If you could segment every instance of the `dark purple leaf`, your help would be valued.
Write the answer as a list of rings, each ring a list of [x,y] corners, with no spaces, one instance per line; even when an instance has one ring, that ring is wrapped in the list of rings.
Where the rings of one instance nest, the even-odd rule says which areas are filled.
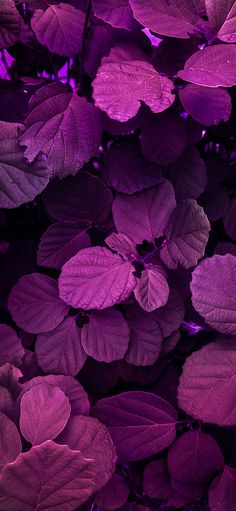
[[[180,378],[180,383],[178,391],[178,398],[179,406],[189,415],[204,422],[214,423],[220,426],[236,426],[236,407],[234,398],[236,389],[236,348],[234,340],[224,340],[210,343],[188,357],[184,365],[183,372]]]
[[[24,349],[18,336],[16,332],[9,326],[4,324],[0,324],[0,366],[8,362],[14,365],[18,366],[21,364],[24,354]]]
[[[72,316],[67,318],[58,325],[54,330],[44,334],[39,335],[36,342],[35,349],[39,365],[46,374],[61,374],[73,376],[77,375],[82,367],[87,357],[81,343],[81,328],[77,327],[76,321],[76,317]]]
[[[35,34],[38,41],[52,52],[62,56],[71,57],[76,55],[81,48],[83,28],[84,27],[85,15],[83,12],[76,9],[72,6],[64,3],[60,3],[57,5],[49,5],[45,11],[38,9],[37,8],[31,20],[31,26]]]
[[[92,311],[89,317],[89,323],[83,327],[81,337],[82,345],[86,353],[97,361],[104,362],[111,362],[115,360],[123,359],[127,351],[129,342],[129,327],[123,316],[119,311],[113,310],[107,310],[105,311]]]
[[[220,242],[216,244],[215,254],[224,255],[228,253],[232,254],[232,255],[236,256],[236,245],[232,243],[228,242]]]
[[[189,39],[164,38],[157,47],[153,49],[153,53],[152,62],[157,71],[166,75],[171,78],[175,77],[177,73],[184,65],[187,59],[194,53],[198,50],[199,39],[193,36]]]
[[[68,175],[75,175],[83,166],[98,150],[102,134],[102,130],[100,112],[95,108],[93,104],[87,102],[85,98],[80,97],[74,93],[61,83],[52,83],[42,87],[35,93],[30,102],[30,112],[25,120],[26,132],[21,136],[20,143],[24,146],[26,146],[25,155],[30,163],[42,152],[47,156],[51,174],[53,177],[58,176],[62,178]]]
[[[14,0],[2,0],[0,7],[0,49],[7,48],[13,46],[18,40],[20,36],[20,33],[22,22],[23,21],[16,8]]]
[[[100,362],[88,357],[79,375],[79,379],[82,384],[86,389],[89,392],[94,395],[104,395],[112,389],[117,385],[119,379],[118,362],[114,362],[108,363]]]
[[[106,425],[116,446],[119,460],[124,463],[146,458],[161,451],[170,445],[175,438],[176,411],[172,406],[164,400],[150,393],[138,391],[131,391],[116,395],[99,401],[93,409],[93,414],[102,422]]]
[[[128,499],[129,495],[129,485],[120,475],[115,473],[108,482],[98,493],[95,501],[97,506],[105,510],[111,511],[119,508],[125,505]]]
[[[69,177],[62,181],[56,180],[51,183],[47,188],[44,194],[44,202],[49,215],[53,218],[60,222],[68,221],[76,223],[82,227],[87,227],[94,223],[102,223],[107,219],[111,211],[112,199],[112,194],[101,179],[86,172],[81,172],[75,177]]]
[[[192,55],[186,62],[183,70],[179,71],[178,76],[184,80],[199,85],[210,87],[231,87],[236,84],[236,49],[235,45],[220,44],[213,46],[209,46]]]
[[[31,165],[26,162],[23,149],[18,145],[18,137],[23,128],[23,125],[14,123],[7,123],[0,120],[0,142],[1,146],[0,153],[0,207],[7,208],[14,208],[32,200],[47,186],[49,179],[47,166],[44,158],[40,157]]]
[[[52,440],[63,430],[69,418],[71,410],[68,397],[64,393],[58,386],[53,386],[47,383],[43,383],[30,389],[22,396],[20,406],[21,410],[20,415],[20,429],[22,434],[31,444],[36,445],[40,444],[47,440]]]
[[[221,0],[205,0],[206,10],[209,21],[212,28],[214,28],[217,33],[217,37],[221,40],[228,43],[232,43],[236,42],[236,7],[235,0],[227,0],[227,2],[221,2]]]
[[[175,269],[179,263],[186,269],[196,265],[199,259],[203,257],[208,239],[211,226],[204,212],[202,207],[197,204],[193,199],[187,199],[180,202],[174,211],[165,229],[166,242],[161,249],[160,255],[163,262],[171,269]]]
[[[222,470],[224,465],[224,458],[218,445],[212,436],[199,430],[192,430],[194,431],[189,431],[178,438],[171,447],[168,453],[168,467],[171,478],[181,483],[188,484],[205,484],[209,483],[213,476]]]
[[[145,0],[130,0],[130,4],[133,10],[134,16],[140,23],[157,33],[160,34],[172,37],[183,38],[188,38],[190,33],[194,33],[194,26],[198,19],[198,15],[200,14],[200,9],[198,6],[199,2],[195,2],[194,0],[152,0],[147,3]]]
[[[34,333],[42,333],[50,331],[58,326],[68,313],[68,306],[59,298],[58,291],[58,285],[56,281],[50,277],[37,273],[23,276],[12,289],[8,303],[9,310],[16,324],[27,332]]]
[[[225,230],[228,235],[232,240],[236,241],[236,228],[235,224],[236,204],[236,200],[234,197],[230,202],[229,206],[225,215],[224,216],[223,221]]]
[[[180,325],[184,317],[185,311],[184,304],[181,297],[178,292],[174,288],[170,288],[169,292],[169,296],[166,305],[148,315],[148,317],[155,321],[158,325],[162,333],[163,337],[167,337],[171,335]]]
[[[206,190],[200,197],[198,202],[203,208],[209,220],[209,221],[213,222],[225,216],[230,204],[229,197],[226,189],[220,185],[216,185],[211,188]]]
[[[171,494],[173,490],[172,490],[170,481],[170,477],[167,466],[165,460],[161,459],[159,460],[150,462],[145,468],[144,472],[143,487],[144,491],[148,496],[152,498],[169,500]]]
[[[229,118],[231,113],[231,98],[228,92],[223,89],[216,89],[209,87],[204,87],[192,84],[189,84],[180,90],[179,94],[180,100],[185,110],[191,115],[193,119],[204,125],[210,126],[219,124],[222,121],[226,122]]]
[[[136,279],[133,273],[134,269],[130,261],[124,261],[120,256],[109,251],[108,249],[100,247],[94,247],[81,250],[77,255],[72,258],[63,266],[61,275],[59,281],[59,286],[60,296],[66,303],[71,305],[75,308],[92,309],[104,309],[123,301],[131,294],[136,284]]]
[[[112,5],[109,0],[93,0],[92,4],[95,16],[101,19],[105,22],[108,23],[114,27],[127,29],[131,30],[137,28],[137,24],[134,19],[131,8],[129,4],[129,0],[113,0]]]
[[[208,497],[210,508],[211,511],[234,511],[236,504],[236,469],[232,467],[225,465],[223,472],[214,480],[210,487]]]
[[[236,256],[229,254],[223,256],[219,255],[215,255],[202,261],[193,272],[191,285],[192,299],[192,303],[197,312],[200,314],[211,327],[221,332],[236,335]]]
[[[170,107],[175,98],[172,93],[173,87],[173,83],[166,77],[160,75],[155,69],[152,64],[148,62],[146,56],[141,50],[130,43],[123,43],[112,49],[109,57],[104,57],[101,65],[93,82],[93,96],[96,106],[107,113],[110,118],[123,122],[135,116],[139,109],[141,100],[154,112],[158,113]]]
[[[134,290],[135,297],[141,307],[146,311],[150,312],[163,306],[167,303],[168,298],[169,294],[169,287],[165,278],[159,269],[159,268],[153,265],[149,264],[147,269],[143,270],[141,277],[137,280],[137,284]]]
[[[91,458],[95,460],[96,468],[96,481],[94,491],[99,490],[110,478],[115,469],[116,453],[114,445],[106,427],[94,418],[92,417],[76,416],[78,417],[71,417],[63,431],[56,440],[59,444],[67,444],[72,449],[80,452],[87,458]]]
[[[173,184],[176,199],[178,202],[185,199],[197,199],[204,190],[207,183],[207,174],[205,162],[200,156],[198,150],[194,147],[188,147],[177,160],[167,167],[165,171],[165,176]]]
[[[185,122],[183,119],[173,112],[169,112],[158,115],[155,115],[150,118],[145,125],[141,133],[141,146],[144,156],[158,165],[169,165],[179,158],[188,145],[188,135]]]
[[[134,256],[137,256],[136,244],[127,236],[125,234],[119,233],[111,233],[105,240],[106,243],[109,247],[120,255],[127,259],[131,259],[133,255]]]
[[[51,268],[61,269],[64,263],[82,249],[90,246],[90,239],[88,233],[80,228],[77,223],[67,222],[62,222],[60,223],[56,223],[50,226],[49,227],[42,237],[39,244],[38,251],[37,261],[39,265]]]
[[[124,194],[117,194],[113,203],[113,216],[117,230],[128,236],[137,243],[142,243],[143,240],[152,241],[164,234],[164,229],[169,217],[175,208],[176,203],[173,188],[170,182],[166,181],[157,186],[136,194],[131,197]]]
[[[124,382],[134,382],[145,386],[150,384],[154,382],[165,370],[167,366],[167,360],[163,357],[157,360],[153,365],[143,366],[136,366],[123,361],[118,362],[118,367],[120,376]]]
[[[46,441],[41,445],[33,447],[27,452],[20,454],[14,463],[8,464],[2,471],[0,485],[0,511],[34,511],[37,509],[50,509],[52,511],[61,511],[62,506],[69,511],[73,511],[86,501],[93,492],[95,483],[96,467],[93,459],[87,459],[77,451],[72,451],[68,446],[55,444],[53,441]]]
[[[3,465],[13,462],[21,452],[22,450],[21,438],[15,425],[11,420],[2,413],[0,413],[0,467],[2,468]]]
[[[128,194],[132,194],[158,184],[163,181],[161,170],[158,166],[150,162],[142,155],[139,142],[133,138],[128,141],[121,141],[113,143],[108,152],[105,154],[101,169],[101,176],[109,186],[113,187],[116,191]]]

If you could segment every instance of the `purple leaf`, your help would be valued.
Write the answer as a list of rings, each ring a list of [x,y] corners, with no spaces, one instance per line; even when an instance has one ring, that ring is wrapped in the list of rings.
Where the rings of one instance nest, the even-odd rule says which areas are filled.
[[[89,323],[83,327],[81,337],[82,344],[85,352],[96,360],[102,362],[111,362],[115,360],[123,359],[127,351],[129,342],[129,328],[123,316],[119,311],[113,310],[106,310],[104,311],[92,311],[89,317]]]
[[[6,464],[11,463],[15,460],[22,450],[21,438],[15,425],[11,420],[2,413],[0,413],[0,467]]]
[[[179,158],[188,145],[188,137],[186,125],[183,119],[173,112],[170,112],[152,116],[145,125],[141,133],[141,146],[144,156],[158,165],[169,165]]]
[[[69,57],[75,56],[81,48],[83,28],[84,27],[85,15],[83,12],[76,9],[72,6],[64,3],[60,3],[57,5],[49,5],[45,12],[37,8],[31,20],[31,26],[35,34],[38,41],[52,52],[62,56]]]
[[[74,93],[61,83],[51,83],[40,88],[33,96],[30,102],[30,112],[25,120],[26,132],[21,136],[20,143],[24,146],[26,146],[25,155],[30,163],[42,152],[47,156],[51,175],[63,178],[69,175],[75,175],[83,166],[98,150],[102,134],[102,130],[100,112],[95,108],[93,104],[87,102],[85,98],[80,97]]]
[[[174,211],[165,229],[166,241],[161,250],[160,255],[163,262],[171,269],[175,269],[179,263],[186,269],[196,265],[199,259],[203,257],[208,239],[211,226],[204,212],[202,207],[197,204],[193,199],[187,199],[180,202]]]
[[[13,365],[8,363],[6,363],[0,367],[0,386],[1,386],[7,389],[10,393],[11,394],[14,401],[18,397],[22,390],[22,385],[19,381],[19,379],[23,376],[21,370],[17,368]]]
[[[169,294],[169,287],[165,278],[158,268],[156,266],[149,264],[147,269],[143,270],[141,277],[137,280],[137,284],[134,290],[135,297],[141,307],[146,311],[150,312],[163,306],[167,303],[168,298]]]
[[[236,389],[236,349],[234,340],[224,340],[211,343],[189,356],[185,362],[178,390],[178,398],[179,406],[189,415],[204,422],[208,422],[216,424],[220,426],[236,426],[236,407],[234,398]]]
[[[153,365],[157,359],[161,350],[161,346],[163,339],[161,331],[157,322],[144,312],[137,304],[126,307],[126,317],[128,325],[130,329],[130,342],[128,351],[125,358],[127,362],[136,366],[144,366]]]
[[[169,296],[166,305],[148,315],[148,317],[155,321],[158,325],[162,333],[163,337],[167,337],[171,335],[174,331],[178,329],[184,317],[185,311],[184,304],[181,297],[178,292],[174,288],[170,288],[169,292]]]
[[[0,121],[0,142],[1,146],[0,153],[0,207],[7,208],[14,208],[32,200],[47,186],[49,179],[47,166],[44,158],[40,157],[31,165],[26,162],[23,149],[18,145],[18,137],[23,128],[22,124],[10,123]]]
[[[186,61],[192,54],[198,50],[199,38],[191,36],[193,37],[186,39],[166,38],[162,39],[160,43],[157,47],[153,49],[153,53],[152,62],[154,66],[158,72],[173,78],[177,73],[184,65]]]
[[[41,367],[46,374],[61,374],[73,376],[77,375],[82,367],[87,357],[81,343],[81,330],[76,323],[76,317],[72,316],[67,318],[52,331],[48,333],[43,333],[37,337],[35,348],[36,353],[39,366]]]
[[[234,511],[236,504],[236,469],[232,467],[225,465],[223,472],[213,481],[210,487],[208,497],[210,508],[211,511]]]
[[[130,197],[124,194],[117,194],[113,203],[113,214],[114,220],[117,230],[131,238],[136,243],[142,243],[143,240],[152,241],[164,234],[164,229],[169,217],[175,208],[176,202],[172,185],[167,181],[165,181],[157,187],[153,187]]]
[[[170,477],[165,460],[161,459],[159,460],[150,462],[145,468],[144,472],[143,487],[145,493],[151,498],[169,500],[172,490],[170,481]]]
[[[93,9],[95,16],[101,19],[105,22],[108,23],[114,27],[127,29],[132,30],[136,28],[138,24],[134,20],[131,8],[129,4],[129,0],[113,0],[112,5],[109,0],[93,0]]]
[[[224,255],[229,253],[235,256],[236,256],[236,245],[232,243],[228,242],[220,242],[216,244],[215,254]]]
[[[113,48],[109,56],[103,58],[102,63],[93,82],[93,96],[96,106],[107,113],[110,118],[123,122],[127,121],[136,115],[139,109],[141,100],[154,112],[158,113],[169,108],[175,99],[172,91],[174,87],[172,82],[166,77],[161,76],[155,69],[152,64],[148,62],[146,57],[139,48],[129,43],[123,43]]]
[[[163,372],[167,366],[167,360],[163,357],[157,360],[153,365],[143,366],[136,366],[128,363],[123,360],[123,361],[118,362],[118,366],[120,377],[123,381],[128,382],[134,382],[145,386],[150,384],[154,382]]]
[[[186,62],[183,70],[179,71],[178,76],[184,80],[199,85],[210,87],[231,87],[236,84],[236,49],[235,45],[220,44],[213,46],[209,46],[193,54]]]
[[[236,271],[236,257],[230,254],[223,255],[225,256],[217,255],[202,261],[193,272],[191,285],[192,299],[192,303],[197,312],[200,314],[211,327],[221,332],[236,335]],[[225,284],[222,287],[222,277]]]
[[[213,222],[225,216],[226,213],[229,207],[230,202],[227,190],[220,185],[216,185],[211,188],[207,188],[205,192],[201,196],[198,202],[203,208],[209,220]]]
[[[13,46],[18,40],[20,36],[21,27],[22,23],[22,19],[17,10],[14,0],[1,0],[0,13],[0,49],[7,48]]]
[[[122,256],[126,259],[131,259],[133,255],[136,256],[137,254],[136,245],[129,237],[124,234],[120,233],[111,233],[105,240],[106,244],[108,245],[110,249],[114,250],[117,253]]]
[[[72,258],[63,266],[59,282],[60,297],[68,304],[75,308],[92,309],[104,309],[123,301],[131,294],[136,284],[136,279],[133,273],[134,268],[130,261],[124,261],[120,256],[109,251],[108,249],[100,247],[92,247],[80,251],[77,255]]]
[[[90,417],[76,416],[78,417],[71,417],[63,431],[56,440],[59,444],[67,444],[72,449],[81,452],[84,457],[94,459],[96,466],[96,480],[94,492],[99,490],[110,478],[115,469],[116,453],[114,445],[106,427],[94,418]]]
[[[222,470],[224,465],[224,458],[218,445],[212,436],[199,430],[192,430],[194,431],[189,431],[178,438],[171,447],[168,453],[168,467],[171,478],[181,483],[188,484],[208,484],[214,475]]]
[[[192,84],[189,84],[180,90],[179,94],[180,100],[186,112],[187,112],[191,115],[193,119],[204,125],[210,126],[219,124],[222,121],[226,122],[229,118],[231,113],[231,97],[227,91],[223,89],[216,89],[209,87],[204,87]]]
[[[43,383],[28,390],[22,397],[20,406],[21,410],[20,415],[20,429],[22,434],[31,444],[36,445],[40,444],[47,440],[52,440],[63,430],[69,418],[71,410],[68,397],[64,393],[59,387],[50,385],[46,383]]]
[[[110,191],[101,179],[86,172],[80,172],[76,177],[69,177],[62,181],[56,180],[50,183],[44,194],[44,201],[48,214],[53,218],[60,222],[68,221],[76,223],[82,227],[87,227],[94,223],[98,224],[104,222],[110,215],[113,197]]]
[[[198,15],[200,14],[197,3],[193,0],[152,0],[147,3],[145,0],[130,0],[130,4],[133,10],[134,16],[139,22],[153,31],[160,34],[172,37],[183,38],[188,38],[190,33],[194,33],[194,26],[198,19]]]
[[[99,401],[93,409],[93,414],[102,422],[106,425],[116,446],[119,460],[122,464],[142,459],[158,453],[170,445],[175,438],[176,411],[169,403],[151,393],[138,391],[131,391],[116,395]]]
[[[18,336],[14,330],[9,326],[4,324],[0,324],[0,366],[8,362],[14,365],[19,366],[21,363],[25,352],[20,340]]]
[[[37,261],[39,265],[51,268],[60,269],[66,261],[75,255],[80,250],[88,247],[91,245],[88,233],[80,228],[76,223],[64,222],[52,224],[43,235],[39,243]]]
[[[221,2],[221,0],[205,0],[207,14],[211,27],[216,30],[218,39],[228,43],[232,43],[236,42],[236,7],[235,0],[229,0],[226,2]]]
[[[95,501],[97,506],[105,510],[111,511],[120,508],[125,505],[128,499],[129,495],[129,486],[120,475],[115,473],[108,482],[98,493]]]
[[[37,509],[50,509],[52,511],[61,511],[63,506],[68,511],[73,511],[79,507],[93,493],[96,469],[94,461],[86,458],[77,451],[72,451],[68,446],[55,444],[53,441],[47,441],[40,445],[33,447],[27,452],[20,454],[14,463],[11,463],[4,468],[1,475],[0,488],[0,511],[27,511],[34,511]]]
[[[198,151],[195,147],[189,146],[178,159],[166,168],[165,175],[167,179],[171,182],[174,188],[176,200],[179,201],[186,199],[197,199],[205,189],[207,182],[207,174],[205,162],[200,156]]]
[[[142,155],[139,142],[136,139],[132,139],[113,143],[108,152],[105,154],[101,169],[101,176],[109,186],[113,187],[116,191],[128,194],[132,194],[158,184],[163,181],[161,170],[158,166],[150,162]]]
[[[235,222],[236,204],[236,200],[234,197],[230,202],[228,209],[225,215],[224,216],[223,221],[225,230],[228,235],[232,240],[236,241],[236,229]]]
[[[9,297],[8,306],[13,319],[19,327],[30,333],[41,333],[48,332],[57,327],[66,316],[68,312],[68,306],[59,298],[58,291],[58,285],[56,281],[48,276],[37,273],[33,273],[28,275],[24,275],[12,289]]]

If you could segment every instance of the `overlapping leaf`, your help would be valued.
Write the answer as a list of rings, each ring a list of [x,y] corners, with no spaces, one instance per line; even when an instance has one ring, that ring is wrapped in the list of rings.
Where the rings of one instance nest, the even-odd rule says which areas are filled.
[[[158,268],[153,265],[149,265],[148,268],[143,271],[141,276],[138,280],[134,292],[136,298],[141,307],[146,311],[150,312],[163,306],[167,303],[168,298],[169,294],[169,287],[165,278]]]
[[[22,19],[17,10],[14,0],[2,0],[0,7],[0,49],[7,48],[14,45],[18,40],[20,36],[21,27],[23,23],[22,24]]]
[[[236,4],[235,0],[227,0],[227,2],[221,2],[221,0],[205,0],[206,8],[207,15],[212,28],[214,28],[217,33],[217,37],[224,42],[233,43],[236,41]]]

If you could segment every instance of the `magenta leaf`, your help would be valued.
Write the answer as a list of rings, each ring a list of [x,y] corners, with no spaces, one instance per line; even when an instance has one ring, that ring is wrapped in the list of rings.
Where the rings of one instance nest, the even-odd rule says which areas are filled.
[[[170,476],[168,472],[166,461],[163,459],[152,461],[146,466],[144,471],[143,488],[145,492],[148,496],[152,498],[169,500],[171,495],[172,491],[170,480]]]
[[[232,43],[236,42],[236,7],[235,0],[230,0],[222,3],[221,0],[205,0],[206,10],[207,14],[211,27],[216,30],[218,39],[228,43]]]
[[[63,430],[69,418],[71,410],[68,397],[64,393],[58,386],[53,386],[46,383],[43,383],[28,390],[22,397],[20,405],[21,410],[20,415],[20,429],[22,434],[31,444],[36,445],[40,444],[47,440],[52,440]]]
[[[172,163],[180,157],[182,153],[188,145],[188,135],[186,125],[183,119],[178,116],[173,112],[170,112],[157,115],[151,117],[144,126],[141,133],[141,147],[144,156],[152,162],[158,165],[168,165]]]
[[[137,243],[142,243],[144,240],[151,241],[163,235],[165,226],[169,217],[173,211],[176,204],[173,187],[168,181],[164,181],[162,184],[131,196],[123,194],[117,194],[113,203],[113,215],[115,224],[118,231],[128,236]]]
[[[129,30],[135,29],[137,24],[134,19],[131,8],[129,4],[129,0],[113,0],[112,5],[109,0],[93,0],[92,4],[95,16],[114,27],[118,28],[131,29]]]
[[[195,2],[194,0],[152,0],[147,3],[145,0],[130,0],[130,4],[133,10],[134,16],[139,22],[153,31],[159,34],[179,38],[188,38],[190,34],[194,32],[194,26],[198,19],[198,15],[200,14],[200,10],[198,7],[199,2]]]
[[[0,121],[0,145],[1,143],[0,153],[0,207],[7,208],[14,208],[19,206],[34,199],[38,194],[42,192],[47,185],[49,180],[48,169],[44,158],[40,156],[34,163],[28,164],[25,159],[23,150],[18,143],[18,137],[24,126],[19,124]]]
[[[208,497],[210,508],[211,511],[234,511],[236,504],[236,469],[232,467],[225,465],[223,472],[213,481],[210,487]]]
[[[11,463],[15,460],[22,450],[21,438],[15,425],[9,418],[2,413],[0,413],[0,467],[6,464]]]
[[[123,301],[131,294],[136,284],[136,279],[133,273],[134,269],[130,261],[124,261],[120,256],[109,251],[108,249],[100,247],[93,247],[82,250],[64,265],[59,280],[59,287],[60,297],[68,304],[76,308],[82,308],[86,310],[93,309],[104,309]]]
[[[165,110],[170,107],[174,100],[173,89],[173,82],[166,77],[162,77],[156,70],[151,63],[148,62],[145,54],[137,47],[129,43],[123,43],[113,48],[109,56],[103,58],[102,63],[93,82],[93,96],[96,106],[107,113],[110,118],[123,122],[127,121],[136,115],[139,109],[141,101],[145,103],[152,111],[157,113]]]
[[[88,355],[101,362],[111,362],[115,360],[123,359],[127,351],[129,342],[129,327],[123,316],[119,311],[113,310],[107,310],[103,311],[92,311],[89,317],[89,323],[83,326],[81,337],[83,348]]]
[[[198,151],[195,147],[189,146],[178,159],[167,167],[165,171],[165,176],[173,184],[176,199],[178,202],[185,199],[197,199],[205,189],[207,182],[207,172],[205,162],[200,156]]]
[[[61,374],[73,376],[77,375],[82,367],[87,357],[81,343],[81,330],[76,323],[76,316],[67,318],[63,321],[52,331],[48,333],[43,333],[37,337],[37,339],[35,347],[38,363],[45,373],[50,374]]]
[[[116,446],[119,460],[123,463],[139,460],[158,453],[167,447],[175,440],[176,410],[166,401],[148,392],[136,391],[130,391],[100,400],[93,409],[93,414],[102,422],[106,425]]]
[[[235,45],[220,44],[213,46],[209,46],[192,55],[185,63],[184,70],[179,71],[178,76],[184,80],[197,85],[201,85],[209,87],[231,87],[236,84],[236,69],[235,65],[236,61],[236,49]]]
[[[197,312],[200,314],[211,327],[221,332],[236,335],[236,304],[235,300],[236,290],[235,284],[236,280],[236,257],[228,253],[223,256],[219,255],[215,255],[202,261],[193,272],[191,285],[192,299],[192,303]],[[224,284],[222,287],[222,276],[224,279]]]
[[[9,326],[4,324],[0,324],[0,366],[4,365],[7,362],[17,366],[20,366],[25,352],[20,340],[16,332]]]
[[[90,246],[90,239],[88,233],[80,228],[76,223],[68,222],[62,222],[51,225],[43,235],[40,241],[38,249],[37,261],[39,265],[50,268],[61,269],[64,263],[82,249]]]
[[[51,182],[45,191],[44,196],[44,201],[48,214],[53,218],[60,222],[68,221],[76,223],[82,227],[87,227],[94,223],[101,223],[107,219],[110,213],[113,199],[112,194],[101,179],[86,172],[80,172],[77,176],[64,179],[63,181],[55,180]]]
[[[183,320],[185,312],[185,307],[182,299],[178,292],[175,289],[171,288],[169,290],[169,296],[166,305],[148,315],[148,317],[155,321],[158,325],[162,333],[163,337],[167,337],[171,335],[174,331],[178,329],[180,325]]]
[[[163,181],[161,170],[158,166],[150,162],[142,155],[139,142],[136,140],[131,138],[128,142],[127,140],[113,143],[108,152],[105,154],[101,170],[101,176],[109,186],[113,187],[116,191],[128,194],[132,194],[158,184]]]
[[[16,460],[5,467],[1,475],[0,488],[0,511],[10,510],[25,511],[37,511],[50,508],[51,511],[61,511],[62,506],[69,511],[75,511],[94,491],[96,469],[94,460],[85,458],[80,452],[71,450],[68,446],[55,444],[54,442],[49,440],[38,446],[33,447],[27,452],[20,454]]]
[[[192,84],[189,84],[180,90],[179,94],[180,100],[186,112],[187,112],[191,115],[193,119],[204,125],[210,126],[219,124],[222,121],[226,122],[229,118],[231,113],[231,97],[227,91],[223,89],[216,89],[209,87],[204,87]]]
[[[125,505],[128,499],[129,495],[129,484],[125,481],[123,477],[115,473],[108,482],[98,493],[95,501],[97,506],[105,510],[111,511],[119,508]]]
[[[224,463],[224,458],[218,445],[212,436],[199,430],[192,430],[194,431],[189,431],[178,438],[171,447],[168,453],[168,468],[172,479],[184,484],[208,484],[212,479],[212,477],[223,469]]]
[[[179,263],[186,269],[196,265],[199,259],[203,257],[208,239],[211,226],[204,212],[202,207],[197,204],[193,199],[187,199],[180,202],[174,211],[165,229],[166,242],[164,243],[160,253],[162,261],[171,269],[175,269]]]
[[[70,417],[66,426],[62,432],[57,438],[56,441],[61,444],[67,444],[71,449],[79,451],[87,458],[92,458],[95,460],[97,473],[96,474],[96,484],[94,490],[95,491],[99,490],[110,478],[115,469],[116,455],[115,448],[107,428],[96,419],[92,417],[76,416],[78,417]]]
[[[62,178],[68,175],[75,175],[92,156],[97,152],[101,140],[102,132],[100,113],[92,104],[87,102],[85,98],[80,97],[74,93],[61,83],[51,83],[40,88],[33,96],[30,102],[30,112],[25,120],[26,132],[21,136],[20,143],[24,146],[26,146],[25,155],[30,163],[42,152],[47,156],[49,168],[52,176],[58,176]]]
[[[59,298],[58,291],[58,283],[53,279],[45,275],[37,273],[28,274],[23,276],[12,289],[9,297],[8,306],[13,319],[19,327],[30,333],[42,333],[50,331],[57,327],[66,316],[68,312],[68,306]]]
[[[137,280],[137,284],[134,290],[135,297],[139,304],[145,311],[150,312],[163,306],[167,303],[168,298],[169,294],[169,287],[165,278],[158,268],[156,266],[149,264],[147,269],[143,270],[141,277]]]
[[[127,259],[131,259],[132,255],[137,256],[136,244],[127,236],[125,234],[119,233],[111,233],[105,240],[106,243],[109,247],[111,249],[120,255]]]
[[[224,340],[210,343],[188,357],[184,365],[183,372],[180,378],[180,382],[178,390],[178,398],[179,406],[188,414],[204,422],[214,423],[220,426],[229,426],[236,425],[236,407],[234,398],[236,386],[236,352],[235,341],[228,340]]]
[[[31,26],[39,42],[46,47],[52,52],[62,56],[69,57],[75,56],[79,51],[81,47],[83,30],[85,18],[85,14],[81,11],[65,3],[60,3],[57,5],[49,5],[45,11],[37,8],[31,20]]]
[[[0,49],[7,48],[13,46],[18,40],[20,36],[21,26],[23,21],[16,8],[14,0],[2,0],[0,7]]]
[[[126,317],[128,325],[130,329],[130,342],[128,351],[125,358],[126,361],[136,366],[146,366],[153,365],[156,361],[160,353],[163,339],[162,333],[157,322],[148,314],[145,313],[137,304],[126,307]]]
[[[232,198],[225,214],[223,220],[225,230],[228,235],[232,240],[236,241],[236,228],[235,223],[236,203],[236,199]]]

